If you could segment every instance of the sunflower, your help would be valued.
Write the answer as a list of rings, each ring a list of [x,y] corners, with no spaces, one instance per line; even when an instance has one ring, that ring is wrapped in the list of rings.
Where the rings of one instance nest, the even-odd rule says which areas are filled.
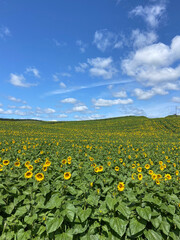
[[[36,180],[40,182],[41,181],[44,179],[44,174],[42,173],[37,173],[35,176]]]
[[[30,161],[26,161],[25,165],[27,168],[30,164]]]
[[[141,181],[143,177],[143,175],[142,174],[138,174],[138,179]]]
[[[28,168],[31,172],[33,170],[33,166],[32,165],[28,165],[27,169]]]
[[[161,172],[162,171],[164,170],[164,166],[162,164],[160,167]]]
[[[131,177],[133,181],[134,179],[135,181],[135,177],[133,177],[137,174],[136,173],[132,173]]]
[[[160,181],[156,179],[156,184],[159,185],[160,183]]]
[[[93,187],[93,182],[92,183],[91,181],[90,186]]]
[[[89,160],[92,161],[95,159],[93,157],[89,157]]]
[[[99,172],[102,172],[103,170],[103,166],[99,166]]]
[[[156,180],[157,179],[157,175],[155,174],[153,174],[151,175],[153,180]]]
[[[67,180],[71,178],[71,173],[69,172],[65,172],[64,175],[64,179]]]
[[[171,180],[171,178],[172,178],[170,174],[166,174],[165,177],[165,179]]]
[[[16,162],[13,164],[17,167],[21,166],[20,165],[20,162]]]
[[[152,175],[153,173],[153,171],[151,170],[149,170],[149,174]]]
[[[118,187],[117,185],[118,191],[123,191],[125,187],[124,182],[119,182]]]
[[[47,171],[47,166],[45,164],[42,169],[44,170],[42,171]]]
[[[159,165],[163,165],[163,162],[161,161],[159,161]]]
[[[161,174],[157,174],[157,179],[163,178],[162,177],[162,175]]]
[[[60,162],[62,162],[62,164],[66,164],[67,163],[66,159],[64,159]]]
[[[95,167],[97,168],[94,168],[94,170],[96,173],[99,172],[99,167]]]
[[[138,167],[137,170],[139,172],[143,171],[142,170],[142,167]]]
[[[27,171],[24,175],[25,178],[31,178],[33,175],[34,174],[30,171]]]
[[[177,175],[179,175],[179,171],[177,169],[175,173]]]
[[[132,164],[132,169],[133,169],[137,166],[135,164]]]
[[[110,161],[106,164],[109,166],[111,166],[111,162]]]
[[[52,163],[48,160],[46,160],[45,164],[46,166],[50,166],[51,164]]]
[[[148,165],[147,163],[145,166],[145,169],[147,169],[147,171],[150,167],[149,163]]]
[[[3,165],[6,165],[4,166],[9,165],[10,161],[9,163],[9,160],[3,160]]]
[[[115,171],[119,171],[119,167],[117,165],[115,168]]]

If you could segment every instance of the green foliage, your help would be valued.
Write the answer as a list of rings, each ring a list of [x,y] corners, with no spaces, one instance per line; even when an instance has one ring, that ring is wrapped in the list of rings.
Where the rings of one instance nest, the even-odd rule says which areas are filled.
[[[135,239],[144,240],[180,240],[180,201],[179,197],[180,187],[180,119],[173,117],[161,119],[149,119],[142,117],[128,117],[103,120],[79,122],[68,122],[52,123],[28,121],[0,121],[0,240],[24,240],[28,239],[41,240],[116,240],[121,239],[126,240]],[[43,173],[43,179],[38,180],[36,174]],[[33,173],[28,179],[25,174],[29,171]],[[142,174],[143,178],[139,179],[138,174]],[[4,160],[8,160],[8,164],[5,164]],[[28,169],[31,164],[33,169]],[[102,170],[96,171],[96,167]]]

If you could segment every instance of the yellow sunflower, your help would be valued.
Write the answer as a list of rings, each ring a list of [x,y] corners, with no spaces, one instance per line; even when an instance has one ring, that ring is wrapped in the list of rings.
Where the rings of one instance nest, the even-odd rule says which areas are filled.
[[[99,167],[95,167],[97,168],[94,168],[94,170],[96,173],[99,172]]]
[[[147,169],[147,171],[150,167],[149,163],[148,165],[147,163],[145,166],[145,169]]]
[[[41,181],[44,179],[44,174],[42,173],[37,173],[35,176],[36,180],[40,182]]]
[[[99,166],[99,172],[102,172],[103,170],[103,166]]]
[[[142,174],[138,174],[138,179],[141,181],[143,177],[143,175]]]
[[[20,162],[16,162],[13,164],[17,167],[21,166],[20,165]]]
[[[10,160],[3,160],[3,165],[7,166],[7,164],[8,166],[10,162],[8,161]]]
[[[33,166],[32,165],[28,165],[27,169],[28,168],[31,172],[33,170]]]
[[[30,171],[27,171],[24,175],[25,178],[31,178],[33,175],[34,174]]]
[[[115,171],[119,171],[119,167],[117,165],[115,168]]]
[[[125,189],[125,185],[124,182],[119,182],[118,187],[117,185],[118,191],[123,191]]]
[[[65,172],[64,175],[64,179],[67,180],[71,178],[71,173],[69,172]]]
[[[138,167],[137,170],[139,172],[143,171],[142,170],[142,167]]]
[[[30,164],[30,161],[26,161],[25,165],[27,168]]]

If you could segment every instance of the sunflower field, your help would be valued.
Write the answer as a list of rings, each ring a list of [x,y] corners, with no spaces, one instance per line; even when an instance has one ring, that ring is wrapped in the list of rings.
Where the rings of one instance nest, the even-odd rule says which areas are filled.
[[[24,120],[20,121],[10,120],[0,120],[0,240],[24,240],[28,239],[41,240],[103,240],[134,239],[161,240],[165,239],[174,240],[180,240],[180,117],[170,116],[165,118],[153,119],[142,117],[125,117],[102,120],[71,122],[49,122]]]

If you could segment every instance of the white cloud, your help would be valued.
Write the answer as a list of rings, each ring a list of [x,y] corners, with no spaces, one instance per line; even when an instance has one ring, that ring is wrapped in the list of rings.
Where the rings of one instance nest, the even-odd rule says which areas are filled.
[[[154,43],[156,42],[158,37],[156,33],[153,31],[147,32],[143,32],[138,29],[136,29],[132,31],[132,33],[131,38],[133,42],[133,46],[136,48],[141,48]]]
[[[124,104],[132,104],[133,102],[133,100],[129,98],[127,99],[122,99],[108,100],[100,98],[101,99],[95,100],[97,99],[92,99],[92,101],[95,107],[107,107],[115,105]]]
[[[56,117],[61,118],[67,118],[69,116],[65,114],[61,114]]]
[[[111,79],[113,76],[117,71],[112,65],[113,61],[111,57],[106,58],[102,58],[98,57],[97,58],[89,59],[87,60],[90,66],[90,67],[89,71],[92,76],[103,77],[105,79]]]
[[[60,101],[63,103],[68,103],[75,104],[77,101],[77,99],[73,98],[66,98]]]
[[[89,109],[88,108],[88,107],[84,105],[79,105],[81,106],[75,106],[72,108],[72,112],[83,112]]]
[[[120,92],[115,92],[111,95],[113,95],[113,97],[123,98],[127,97],[127,95],[126,91],[118,91]]]
[[[33,67],[28,67],[30,68],[26,68],[26,72],[28,73],[29,72],[33,73],[34,76],[38,78],[40,78],[39,70]]]
[[[135,89],[134,90],[134,94],[137,98],[141,100],[145,100],[149,99],[154,96],[158,94],[159,95],[165,95],[169,93],[163,89],[159,88],[153,88],[149,90],[145,91],[141,89],[137,88]]]
[[[131,106],[129,105],[124,105],[122,106],[121,106],[119,110],[122,114],[124,116],[146,116],[146,114],[144,110],[132,105]]]
[[[8,98],[10,101],[17,102],[22,102],[22,100],[20,99],[18,99],[12,96],[8,96]]]
[[[32,108],[32,107],[27,105],[24,105],[19,107],[20,109],[24,109],[31,110]]]
[[[64,77],[71,77],[71,74],[66,72],[64,72],[60,74]]]
[[[84,71],[88,68],[88,64],[86,63],[79,63],[79,66],[76,66],[75,69],[76,72],[83,72],[81,73],[86,72]]]
[[[4,106],[2,105],[4,104],[0,103],[0,107]]]
[[[160,3],[160,4],[149,6],[141,7],[143,6],[138,6],[130,12],[130,15],[141,16],[145,21],[148,25],[154,28],[158,26],[165,12],[166,8],[165,4]]]
[[[15,74],[11,73],[10,76],[10,80],[9,80],[12,85],[20,87],[28,87],[35,86],[38,84],[35,84],[27,83],[26,80],[22,74],[20,75]]]
[[[149,46],[139,49],[130,55],[129,58],[122,60],[122,68],[124,73],[132,77],[136,78],[136,80],[143,84],[147,86],[157,87],[158,86],[165,89],[163,86],[165,84],[167,89],[169,88],[171,83],[171,89],[176,87],[178,80],[180,76],[180,63],[178,66],[178,62],[180,59],[180,35],[173,38],[170,47],[162,43],[153,44]],[[170,66],[177,62],[176,66]]]
[[[5,110],[1,108],[0,109],[0,114],[12,114],[14,112],[11,110]]]
[[[59,77],[55,74],[53,74],[53,79],[56,83],[57,82],[59,81]]]
[[[176,103],[180,103],[180,97],[174,97],[173,96],[172,101]]]
[[[53,39],[54,44],[58,47],[63,47],[67,45],[65,42],[61,42],[56,39]]]
[[[97,31],[96,31],[94,35],[94,39],[93,42],[99,50],[103,52],[108,48],[121,48],[123,46],[124,40],[123,36],[117,34],[109,31],[106,29],[102,29]]]
[[[77,47],[78,45],[80,50],[83,54],[84,53],[87,47],[87,44],[83,43],[81,40],[77,40],[76,43]]]
[[[11,36],[10,30],[6,27],[4,26],[0,28],[0,38],[4,39],[5,38]]]
[[[61,82],[59,83],[61,84],[59,84],[61,88],[66,88],[66,87],[65,83]]]
[[[57,112],[55,110],[51,108],[47,108],[43,109],[39,107],[36,108],[36,113],[39,114],[51,114]]]
[[[93,114],[89,116],[83,115],[84,116],[75,115],[74,118],[81,121],[82,120],[90,120],[101,119],[105,117],[105,115],[95,114]]]

